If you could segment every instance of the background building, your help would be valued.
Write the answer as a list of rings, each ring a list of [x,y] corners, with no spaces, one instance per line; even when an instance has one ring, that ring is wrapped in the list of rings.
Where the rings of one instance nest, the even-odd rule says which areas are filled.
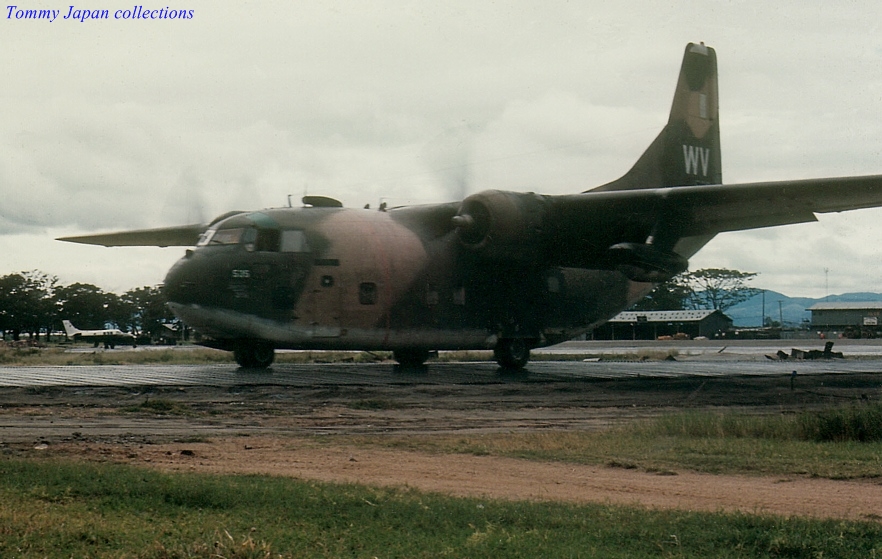
[[[602,340],[653,340],[663,336],[672,336],[683,335],[693,338],[701,336],[713,338],[731,330],[733,321],[719,310],[679,310],[677,311],[648,311],[622,312],[609,321],[592,332],[589,339]]]
[[[882,329],[882,302],[877,301],[873,302],[853,302],[817,303],[808,308],[811,313],[811,326],[814,331],[823,333],[828,337],[878,337]]]

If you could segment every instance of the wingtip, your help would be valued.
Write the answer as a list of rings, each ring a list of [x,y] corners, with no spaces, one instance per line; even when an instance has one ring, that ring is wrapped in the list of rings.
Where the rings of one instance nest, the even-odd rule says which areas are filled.
[[[87,237],[71,236],[73,237],[60,237],[53,239],[58,241],[74,243],[81,244],[88,244],[93,245],[104,246],[108,247],[112,245],[108,245],[92,241],[89,241]]]

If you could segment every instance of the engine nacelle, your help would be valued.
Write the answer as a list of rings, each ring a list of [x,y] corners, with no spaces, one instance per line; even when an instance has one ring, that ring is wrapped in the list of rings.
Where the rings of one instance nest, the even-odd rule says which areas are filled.
[[[488,258],[493,258],[528,261],[538,259],[543,231],[543,225],[547,209],[547,202],[542,196],[532,193],[519,193],[495,190],[488,190],[470,196],[465,199],[453,221],[459,239],[465,247]]]
[[[659,283],[669,280],[678,274],[684,272],[688,267],[688,260],[682,256],[672,251],[666,251],[652,245],[637,243],[619,243],[609,248],[608,254],[613,267],[623,273],[632,281],[651,283]]]

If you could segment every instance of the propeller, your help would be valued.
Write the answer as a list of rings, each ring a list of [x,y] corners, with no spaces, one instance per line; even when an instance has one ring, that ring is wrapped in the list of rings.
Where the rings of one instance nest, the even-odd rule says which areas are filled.
[[[445,193],[453,200],[463,200],[468,193],[471,177],[471,165],[474,148],[474,139],[475,129],[464,122],[446,130],[428,142],[422,150],[422,157],[426,162],[431,171],[438,179]]]
[[[205,188],[204,182],[199,178],[194,169],[188,169],[183,171],[177,180],[168,190],[161,210],[162,220],[168,223],[206,223],[208,218],[205,211],[206,203],[202,193]]]

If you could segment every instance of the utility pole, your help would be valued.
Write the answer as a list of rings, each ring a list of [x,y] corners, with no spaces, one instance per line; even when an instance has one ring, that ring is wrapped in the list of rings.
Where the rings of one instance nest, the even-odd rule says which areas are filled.
[[[829,285],[828,280],[829,268],[825,267],[824,269],[825,277],[825,302],[828,302],[829,298]]]
[[[762,317],[760,327],[763,328],[766,326],[765,321],[766,316],[765,313],[765,301],[766,291],[764,288],[762,291]]]

